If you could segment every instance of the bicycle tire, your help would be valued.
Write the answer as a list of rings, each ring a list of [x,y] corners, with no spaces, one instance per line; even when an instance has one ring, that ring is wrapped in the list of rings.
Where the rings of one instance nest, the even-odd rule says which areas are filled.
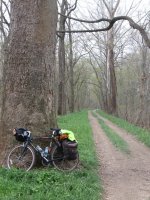
[[[76,169],[79,163],[79,155],[77,152],[77,158],[74,160],[69,160],[66,158],[64,158],[64,156],[62,148],[57,146],[54,146],[51,153],[51,157],[53,165],[55,168],[61,171],[71,171],[75,169],[75,167]]]
[[[25,169],[23,170],[28,171],[34,166],[35,160],[35,154],[34,150],[30,147],[29,146],[25,147],[27,148],[23,153],[24,146],[22,145],[18,145],[14,147],[9,154],[7,160],[7,165],[9,169],[15,168],[20,169]]]

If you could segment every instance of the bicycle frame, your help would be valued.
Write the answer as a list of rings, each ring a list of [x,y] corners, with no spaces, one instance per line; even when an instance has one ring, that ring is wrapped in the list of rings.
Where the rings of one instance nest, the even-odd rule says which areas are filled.
[[[25,152],[27,147],[30,146],[39,154],[42,159],[43,159],[48,163],[50,163],[55,160],[60,160],[60,158],[59,158],[57,159],[51,159],[51,156],[50,159],[45,158],[47,157],[42,156],[40,151],[37,149],[35,145],[33,145],[32,140],[33,139],[28,138],[28,140],[23,143],[24,149],[23,148],[23,153]],[[61,144],[56,137],[54,133],[50,136],[40,137],[36,137],[36,140],[45,139],[50,140],[50,144],[49,145],[50,149],[52,149],[53,144],[58,145],[56,146],[61,147]],[[61,158],[61,159],[65,158],[63,157]],[[35,139],[34,137],[33,140]],[[50,153],[49,154],[50,156]]]

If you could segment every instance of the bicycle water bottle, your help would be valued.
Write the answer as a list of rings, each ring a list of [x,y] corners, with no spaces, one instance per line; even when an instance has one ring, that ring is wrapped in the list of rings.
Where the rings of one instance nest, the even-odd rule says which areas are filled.
[[[37,144],[36,148],[41,155],[42,157],[44,153],[44,152],[42,148],[38,145]]]
[[[44,156],[47,157],[48,155],[49,150],[47,146],[44,151]]]

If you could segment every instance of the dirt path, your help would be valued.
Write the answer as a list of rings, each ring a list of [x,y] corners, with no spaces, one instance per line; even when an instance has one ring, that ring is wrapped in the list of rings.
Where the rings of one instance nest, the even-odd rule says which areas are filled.
[[[100,160],[100,172],[102,179],[104,191],[104,199],[107,200],[150,200],[150,150],[141,143],[139,142],[132,136],[109,121],[105,119],[105,123],[109,126],[127,142],[130,150],[130,154],[128,155],[122,153],[115,148],[109,140],[101,128],[96,118],[89,112],[89,118],[93,132],[93,136],[95,141],[97,152],[98,157]]]

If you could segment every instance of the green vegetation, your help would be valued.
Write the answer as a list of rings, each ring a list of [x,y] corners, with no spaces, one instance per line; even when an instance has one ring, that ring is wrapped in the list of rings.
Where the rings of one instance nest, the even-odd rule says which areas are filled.
[[[99,123],[106,134],[108,138],[109,138],[113,145],[121,151],[127,153],[129,153],[129,150],[127,142],[125,141],[116,133],[109,127],[107,126],[103,120],[99,119],[95,113],[93,111],[93,115],[98,119]]]
[[[79,144],[80,158],[81,161],[80,168],[70,173],[66,173],[60,172],[52,168],[44,169],[36,169],[26,172],[19,170],[14,170],[0,169],[0,200],[48,200],[59,200],[57,199],[66,200],[94,200],[101,199],[100,194],[102,192],[102,188],[100,188],[100,179],[98,175],[97,177],[98,172],[97,170],[98,162],[95,155],[94,144],[92,138],[91,130],[90,126],[88,122],[87,112],[82,112],[71,114],[61,117],[58,119],[60,127],[74,131]]]
[[[138,140],[139,140],[147,146],[150,147],[150,131],[147,130],[134,125],[122,119],[115,117],[111,115],[109,115],[101,111],[97,111],[100,115],[108,119],[114,123],[128,132],[136,136]]]

